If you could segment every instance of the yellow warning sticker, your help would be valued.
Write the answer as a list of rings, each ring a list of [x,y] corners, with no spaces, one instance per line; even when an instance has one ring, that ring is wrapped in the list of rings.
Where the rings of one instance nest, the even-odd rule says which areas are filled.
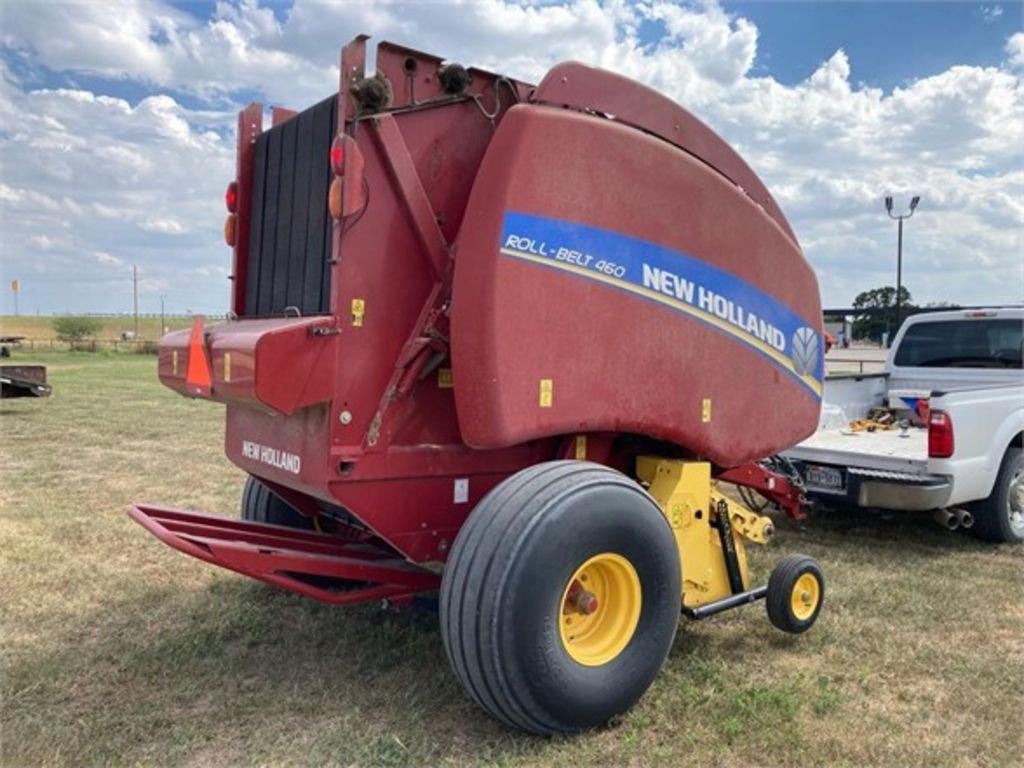
[[[351,313],[352,319],[351,323],[353,327],[361,327],[363,324],[363,319],[365,312],[365,300],[360,298],[354,298],[351,303]]]
[[[542,408],[548,408],[552,407],[553,401],[553,379],[541,379],[539,383],[539,406]]]
[[[711,398],[705,398],[702,400],[701,419],[703,423],[710,423],[712,419],[712,402]]]
[[[172,375],[177,376],[178,372],[178,350],[174,349],[176,350],[172,350]]]
[[[580,460],[585,460],[587,456],[587,440],[586,435],[578,435],[575,439],[575,459]]]
[[[438,368],[438,388],[453,388],[453,383],[452,370],[449,368]]]
[[[223,358],[223,381],[228,384],[231,380],[231,352],[225,352]]]

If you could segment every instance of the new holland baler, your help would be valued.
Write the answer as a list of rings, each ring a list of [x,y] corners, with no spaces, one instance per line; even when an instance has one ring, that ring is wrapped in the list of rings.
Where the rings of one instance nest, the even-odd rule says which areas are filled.
[[[261,104],[250,105],[238,117],[237,178],[228,186],[225,237],[233,252],[232,305],[226,322],[169,334],[160,342],[159,379],[180,394],[226,404],[226,455],[248,473],[240,520],[139,504],[129,514],[163,542],[198,558],[328,603],[401,600],[438,590],[442,639],[455,674],[478,704],[510,725],[542,734],[599,726],[642,696],[666,657],[681,615],[702,618],[764,597],[772,624],[796,634],[812,626],[822,606],[825,584],[818,565],[803,555],[784,558],[765,586],[751,586],[743,543],[768,539],[773,524],[721,494],[719,481],[749,485],[798,515],[800,491],[756,462],[811,434],[818,421],[823,362],[817,282],[775,200],[742,159],[712,131],[668,98],[615,74],[574,63],[558,64],[536,87],[391,44],[377,46],[375,74],[365,74],[365,37],[342,49],[340,92],[300,113],[276,107],[265,131]]]

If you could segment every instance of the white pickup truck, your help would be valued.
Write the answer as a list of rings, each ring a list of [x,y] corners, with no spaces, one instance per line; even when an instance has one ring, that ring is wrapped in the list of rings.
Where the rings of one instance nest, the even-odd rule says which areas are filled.
[[[826,379],[819,431],[784,454],[802,477],[809,497],[827,504],[899,510],[929,510],[949,528],[965,527],[986,540],[1024,543],[1024,369],[1022,365],[1024,308],[936,312],[911,316],[903,324],[888,355],[883,374],[836,374]]]

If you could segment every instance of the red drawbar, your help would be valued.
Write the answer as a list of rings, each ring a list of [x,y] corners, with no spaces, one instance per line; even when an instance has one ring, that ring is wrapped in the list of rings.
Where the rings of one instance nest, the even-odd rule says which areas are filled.
[[[158,539],[175,549],[210,563],[326,603],[339,604],[405,596],[440,588],[440,575],[412,565],[395,553],[368,541],[353,541],[327,534],[140,504],[129,507],[128,514]]]
[[[753,489],[763,496],[784,509],[789,517],[796,520],[806,520],[806,515],[803,510],[806,500],[800,490],[782,475],[772,471],[756,463],[749,463],[718,472],[714,477],[718,480]]]
[[[211,371],[204,340],[202,316],[196,316],[189,341],[186,380],[188,393],[197,396],[210,396],[212,382]]]

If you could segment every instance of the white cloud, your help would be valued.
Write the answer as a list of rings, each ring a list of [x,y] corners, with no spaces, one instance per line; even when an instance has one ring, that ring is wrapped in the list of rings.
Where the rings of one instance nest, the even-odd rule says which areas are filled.
[[[33,189],[18,189],[10,187],[6,184],[0,183],[0,199],[4,204],[5,208],[11,210],[31,210],[35,209],[58,210],[61,204],[56,200]]]
[[[331,67],[319,67],[302,55],[280,49],[282,29],[274,19],[273,11],[245,2],[238,6],[218,2],[215,18],[204,22],[159,0],[117,0],[110,2],[15,3],[4,9],[4,28],[0,41],[11,48],[28,53],[53,70],[129,79],[211,97],[221,96],[241,88],[270,89],[279,95],[321,93],[330,81]]]
[[[182,234],[185,230],[183,226],[177,221],[173,219],[163,218],[154,219],[144,218],[139,223],[139,227],[148,232],[152,232],[175,235]]]
[[[37,235],[30,238],[30,243],[34,246],[42,250],[49,250],[57,244],[56,240],[46,235]]]
[[[994,5],[990,6],[981,6],[981,12],[983,19],[986,23],[992,23],[998,20],[1003,14],[1003,8],[999,5]]]
[[[906,83],[890,93],[856,83],[857,62],[838,49],[792,86],[757,74],[757,26],[710,1],[693,4],[651,0],[575,0],[522,4],[505,0],[459,0],[446,4],[391,0],[349,3],[299,0],[288,10],[259,7],[254,0],[221,3],[207,21],[156,0],[122,0],[118,5],[25,3],[7,7],[0,39],[26,61],[64,72],[99,75],[148,85],[149,96],[133,102],[83,89],[40,89],[0,71],[0,117],[7,133],[0,137],[0,213],[4,218],[3,260],[41,262],[32,237],[56,238],[44,261],[55,278],[83,277],[85,268],[54,233],[128,264],[145,264],[147,279],[186,305],[209,310],[226,307],[228,250],[221,244],[222,188],[233,172],[234,99],[255,90],[269,102],[302,109],[336,89],[339,47],[359,31],[522,79],[537,80],[555,62],[573,58],[620,72],[664,92],[698,115],[736,146],[777,197],[818,272],[826,304],[848,304],[857,292],[894,279],[895,226],[881,208],[884,194],[923,196],[921,207],[906,227],[904,262],[907,283],[918,300],[1013,301],[1024,295],[1024,168],[1021,161],[1024,144],[1024,32],[1009,38],[1003,67],[959,66]],[[199,96],[212,106],[208,110],[188,109],[174,93]],[[664,30],[655,42],[639,40],[643,22]],[[77,291],[74,300],[103,300]]]
[[[224,212],[220,194],[234,170],[234,143],[209,130],[210,115],[188,110],[168,96],[151,96],[134,105],[125,100],[74,89],[24,90],[8,76],[0,90],[0,113],[6,126],[16,127],[0,137],[0,226],[4,234],[0,246],[4,275],[23,278],[22,308],[47,311],[130,310],[130,264],[140,264],[152,278],[148,285],[172,286],[177,306],[214,311],[226,304],[226,279],[199,280],[183,272],[224,260],[228,253],[220,238]],[[158,304],[157,295],[143,295],[143,305]]]
[[[125,262],[109,253],[102,251],[93,251],[92,254],[99,264],[107,266],[123,266]]]
[[[1020,68],[1024,67],[1024,32],[1017,32],[1008,39],[1005,48],[1008,58],[1008,65],[1012,67]]]

